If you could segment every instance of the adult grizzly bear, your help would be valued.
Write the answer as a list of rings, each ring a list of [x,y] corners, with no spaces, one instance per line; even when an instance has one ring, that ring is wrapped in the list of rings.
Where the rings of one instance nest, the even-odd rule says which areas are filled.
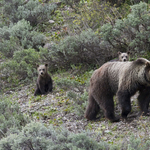
[[[50,75],[48,74],[47,70],[48,64],[44,64],[46,65],[37,65],[38,76],[36,85],[36,89],[34,95],[34,96],[38,95],[47,94],[47,93],[52,91],[53,85],[52,79]]]
[[[90,120],[92,120],[96,119],[96,116],[100,109],[100,108],[104,111],[105,117],[109,119],[110,121],[115,122],[119,121],[119,118],[115,117],[114,111],[114,107],[113,96],[116,94],[122,110],[121,116],[126,119],[128,114],[130,113],[131,109],[130,97],[134,95],[138,90],[140,94],[138,98],[139,105],[142,112],[147,113],[150,99],[149,89],[150,83],[150,61],[147,61],[149,60],[142,58],[140,58],[135,61],[131,62],[110,62],[106,63],[99,68],[100,69],[95,70],[92,76],[90,81],[89,98],[89,102],[86,110],[85,117]],[[146,93],[147,95],[144,94]]]

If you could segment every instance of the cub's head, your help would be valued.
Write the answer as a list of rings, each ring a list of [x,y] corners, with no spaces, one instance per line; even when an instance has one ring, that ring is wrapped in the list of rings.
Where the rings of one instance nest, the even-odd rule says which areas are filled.
[[[129,56],[130,52],[124,53],[125,52],[121,53],[123,52],[118,52],[119,61],[124,62],[129,61]]]
[[[44,76],[47,72],[47,70],[48,64],[44,64],[46,65],[37,65],[37,69],[38,73],[40,76]]]

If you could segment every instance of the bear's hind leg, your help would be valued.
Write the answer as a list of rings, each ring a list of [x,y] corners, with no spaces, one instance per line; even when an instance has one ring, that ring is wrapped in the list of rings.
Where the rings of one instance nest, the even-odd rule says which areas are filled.
[[[127,115],[129,114],[131,110],[130,96],[131,95],[126,92],[118,91],[117,94],[118,100],[121,106],[122,112],[121,114],[122,118],[127,119]]]
[[[96,118],[96,116],[100,109],[99,105],[97,103],[91,94],[90,93],[89,98],[88,105],[85,113],[85,117],[89,120],[95,120]]]
[[[112,95],[109,95],[105,96],[105,98],[103,98],[102,110],[103,108],[105,115],[105,117],[111,121],[112,122],[117,122],[121,119],[119,117],[115,117],[114,110],[114,105],[113,96]]]

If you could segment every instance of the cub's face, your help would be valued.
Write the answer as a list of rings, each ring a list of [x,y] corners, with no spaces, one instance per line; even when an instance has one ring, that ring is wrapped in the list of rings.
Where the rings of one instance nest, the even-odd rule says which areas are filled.
[[[40,76],[44,76],[47,72],[47,66],[49,65],[46,64],[44,65],[40,65],[36,66],[39,67],[37,69],[38,73]]]
[[[119,61],[124,62],[129,61],[129,52],[125,53],[118,52],[119,57]]]

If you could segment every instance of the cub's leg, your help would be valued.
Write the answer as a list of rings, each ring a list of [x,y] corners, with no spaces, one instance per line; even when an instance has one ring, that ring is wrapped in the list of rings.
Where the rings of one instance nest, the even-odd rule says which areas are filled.
[[[39,88],[37,87],[34,93],[34,96],[41,95],[41,92]]]

